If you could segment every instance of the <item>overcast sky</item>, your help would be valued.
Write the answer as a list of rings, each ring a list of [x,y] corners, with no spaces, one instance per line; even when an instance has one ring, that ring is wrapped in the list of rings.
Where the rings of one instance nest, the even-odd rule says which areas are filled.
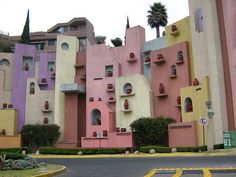
[[[73,17],[85,17],[94,25],[95,35],[102,35],[107,37],[107,44],[109,44],[111,39],[117,37],[124,38],[125,30],[127,15],[129,17],[130,27],[139,25],[145,28],[146,32],[146,39],[147,41],[155,38],[155,29],[151,29],[147,24],[147,11],[149,10],[149,6],[156,2],[160,2],[166,5],[168,16],[168,25],[189,15],[188,4],[188,0],[63,0],[65,1],[59,0],[0,0],[0,31],[3,31],[11,35],[21,35],[25,21],[28,8],[30,11],[30,32],[42,31],[46,31],[56,24],[70,21]]]

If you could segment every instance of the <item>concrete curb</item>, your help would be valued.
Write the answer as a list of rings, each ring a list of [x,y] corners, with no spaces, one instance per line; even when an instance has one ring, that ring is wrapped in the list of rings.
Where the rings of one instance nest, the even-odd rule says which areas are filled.
[[[48,172],[37,175],[31,176],[34,177],[51,177],[57,175],[66,171],[66,167],[61,165],[57,165],[62,167],[60,168],[62,169],[57,170],[53,172]]]
[[[121,158],[140,157],[193,157],[212,156],[229,156],[236,155],[236,152],[200,152],[196,153],[186,152],[177,152],[173,153],[164,153],[146,154],[142,153],[138,154],[119,154],[109,155],[105,154],[93,155],[49,155],[51,154],[30,155],[31,157],[38,158]]]

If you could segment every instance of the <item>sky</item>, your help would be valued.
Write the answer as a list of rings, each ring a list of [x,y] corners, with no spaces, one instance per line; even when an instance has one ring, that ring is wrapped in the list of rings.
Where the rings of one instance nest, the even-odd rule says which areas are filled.
[[[109,46],[110,40],[116,37],[124,38],[127,19],[128,15],[130,27],[139,25],[145,28],[146,41],[154,39],[156,35],[156,31],[147,25],[147,12],[152,4],[155,2],[160,2],[166,6],[168,15],[168,25],[181,19],[189,15],[188,0],[68,0],[64,1],[60,0],[0,0],[0,31],[7,33],[11,36],[16,35],[21,35],[25,22],[28,8],[30,12],[30,32],[42,31],[46,31],[58,23],[62,23],[67,22],[76,17],[86,17],[94,26],[95,35],[107,36],[106,42]],[[164,31],[162,27],[160,31]]]

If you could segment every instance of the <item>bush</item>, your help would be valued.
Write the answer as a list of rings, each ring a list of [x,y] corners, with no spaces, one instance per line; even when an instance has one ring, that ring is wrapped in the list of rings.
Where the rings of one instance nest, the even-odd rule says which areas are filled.
[[[116,39],[111,39],[111,43],[115,46],[114,47],[122,46],[122,40],[118,37],[114,38]]]
[[[22,131],[21,129],[22,138],[24,146],[26,146],[30,149],[36,150],[38,147],[47,146],[53,146],[56,142],[58,139],[60,135],[59,129],[60,129],[58,125],[51,124],[47,125],[43,125],[39,124],[33,125],[28,124],[28,125],[23,126]]]
[[[194,147],[188,146],[182,146],[180,147],[176,147],[177,152],[196,152],[203,151],[207,151],[207,146],[198,146]]]
[[[4,152],[7,153],[16,153],[21,154],[23,149],[21,148],[0,148],[0,153]]]
[[[101,44],[105,43],[106,37],[104,36],[96,36],[95,38],[96,44]]]
[[[5,154],[6,155],[6,159],[14,159],[12,160],[24,159],[26,156],[22,154],[9,152],[0,152],[0,156]]]
[[[186,146],[179,146],[181,147],[176,147],[177,152],[190,152],[191,148],[192,147]]]
[[[224,144],[215,144],[213,147],[213,149],[224,149]]]
[[[101,154],[118,154],[125,153],[126,148],[64,148],[46,147],[41,147],[39,150],[40,153],[43,154],[54,154],[71,155],[77,155],[80,150],[84,155]]]
[[[145,117],[139,118],[141,119],[136,120],[130,124],[131,130],[135,133],[135,137],[137,146],[157,145],[164,145],[164,146],[168,145],[168,124],[173,123],[174,123],[174,120],[170,117],[166,117],[160,116],[156,118]]]
[[[150,150],[153,149],[154,149],[156,153],[170,153],[172,148],[168,147],[158,146],[143,146],[145,147],[140,147],[140,152],[149,153]]]
[[[193,152],[207,151],[207,146],[199,146],[195,147],[191,147],[190,151]]]

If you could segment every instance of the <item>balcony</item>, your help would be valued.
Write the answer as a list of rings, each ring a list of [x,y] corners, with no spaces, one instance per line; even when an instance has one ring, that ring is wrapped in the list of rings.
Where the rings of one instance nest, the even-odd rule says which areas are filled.
[[[72,93],[85,94],[86,90],[85,86],[79,85],[81,84],[73,83],[71,84],[61,84],[60,89],[61,92],[66,93]]]

